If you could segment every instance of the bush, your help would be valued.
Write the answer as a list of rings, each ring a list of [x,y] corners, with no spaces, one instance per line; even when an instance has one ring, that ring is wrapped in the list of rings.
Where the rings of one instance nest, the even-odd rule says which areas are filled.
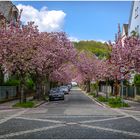
[[[125,107],[129,107],[129,105],[123,101],[123,103],[120,97],[118,98],[109,98],[108,101],[109,106],[113,107],[114,108]]]
[[[90,93],[88,94],[94,97],[96,97],[96,94],[94,93]]]
[[[134,77],[134,84],[136,85],[140,85],[140,74],[136,74]]]
[[[91,91],[97,91],[98,89],[98,83],[97,82],[95,83],[91,83],[90,87],[91,85]]]
[[[118,104],[122,102],[121,99],[122,98],[111,98],[108,100],[109,104]]]
[[[14,105],[13,106],[13,107],[17,107],[30,108],[34,107],[35,103],[30,101],[23,103],[17,103]]]
[[[20,83],[20,81],[15,79],[10,79],[3,84],[3,85],[8,86],[18,86]]]
[[[129,81],[125,80],[124,79],[123,83],[125,86],[129,86],[130,85]]]
[[[26,84],[27,89],[33,90],[35,85],[32,79],[27,79]]]
[[[108,99],[102,96],[99,96],[97,99],[101,102],[107,102],[108,100]]]

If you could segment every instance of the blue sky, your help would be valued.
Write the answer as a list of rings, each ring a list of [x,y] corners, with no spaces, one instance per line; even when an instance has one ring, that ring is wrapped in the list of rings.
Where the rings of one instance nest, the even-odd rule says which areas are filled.
[[[114,40],[114,35],[117,31],[117,26],[119,22],[122,26],[123,23],[128,23],[130,13],[131,5],[131,1],[97,1],[99,2],[93,1],[70,1],[41,1],[14,1],[14,4],[18,5],[21,4],[25,6],[29,5],[38,10],[39,11],[43,6],[47,7],[47,9],[45,10],[51,11],[53,10],[58,11],[62,11],[61,13],[59,12],[60,17],[59,18],[57,22],[57,27],[59,23],[60,25],[61,23],[61,30],[65,31],[70,37],[75,38],[79,40],[104,40],[102,41]],[[31,18],[27,17],[26,20]],[[59,27],[54,29],[59,29]]]

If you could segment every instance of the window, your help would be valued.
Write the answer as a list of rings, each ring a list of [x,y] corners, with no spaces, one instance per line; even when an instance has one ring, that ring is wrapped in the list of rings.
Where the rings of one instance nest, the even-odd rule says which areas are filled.
[[[135,18],[139,17],[138,16],[138,12],[139,8],[138,6],[135,10]]]
[[[139,26],[138,24],[135,28],[135,35],[138,36],[139,36]]]

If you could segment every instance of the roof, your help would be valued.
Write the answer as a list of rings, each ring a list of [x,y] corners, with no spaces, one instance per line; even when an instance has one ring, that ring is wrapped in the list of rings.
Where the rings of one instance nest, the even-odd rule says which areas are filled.
[[[123,33],[124,31],[125,35],[128,35],[128,26],[130,25],[126,24],[123,24]]]

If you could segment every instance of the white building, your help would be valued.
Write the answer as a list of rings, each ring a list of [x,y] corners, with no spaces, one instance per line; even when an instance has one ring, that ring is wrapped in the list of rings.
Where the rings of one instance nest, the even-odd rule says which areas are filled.
[[[128,35],[128,24],[124,24],[123,23],[121,36],[122,44],[124,47],[124,41],[125,39]]]
[[[130,16],[129,21],[129,28],[128,35],[130,36],[134,30],[139,36],[140,34],[140,1],[133,1],[132,4]]]

